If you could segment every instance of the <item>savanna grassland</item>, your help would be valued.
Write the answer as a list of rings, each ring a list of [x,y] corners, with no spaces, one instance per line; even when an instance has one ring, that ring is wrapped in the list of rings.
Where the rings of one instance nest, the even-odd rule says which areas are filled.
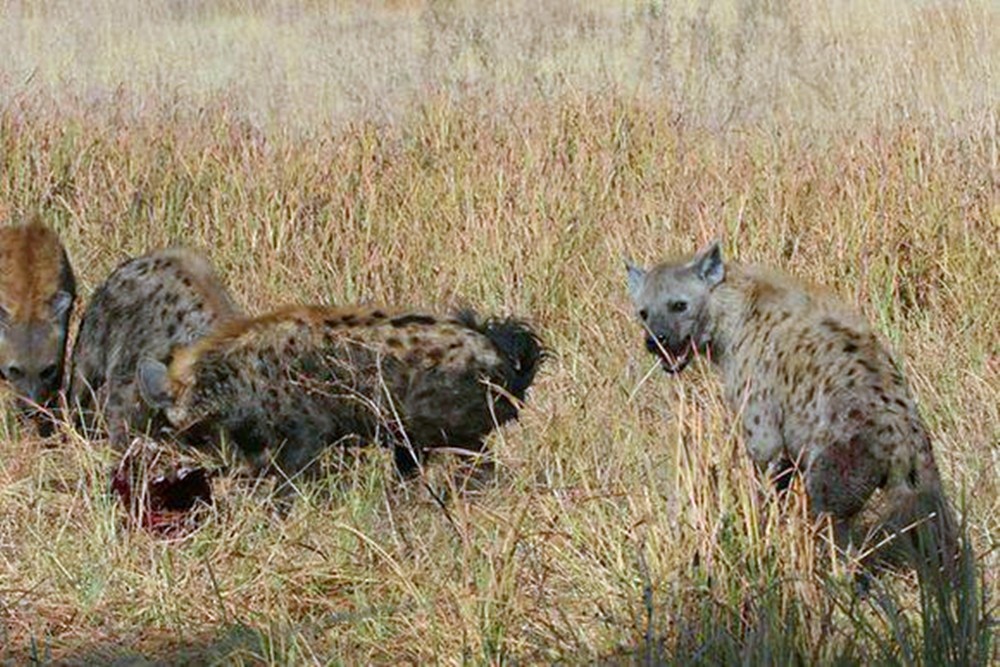
[[[174,540],[127,528],[107,485],[115,452],[67,427],[43,440],[6,410],[0,429],[0,662],[106,663],[110,660],[327,664],[592,662],[660,664],[987,664],[996,659],[1000,449],[1000,7],[985,0],[951,1],[409,2],[92,2],[0,2],[0,208],[9,220],[41,219],[59,231],[76,268],[83,300],[119,261],[155,246],[181,242],[206,249],[239,301],[252,313],[290,302],[387,302],[444,310],[463,305],[530,318],[552,350],[518,422],[493,435],[497,479],[473,493],[449,490],[449,457],[433,460],[426,481],[398,482],[387,452],[369,450],[303,492],[286,517],[277,511],[267,488],[230,473],[215,481],[216,504],[197,530]],[[700,364],[673,378],[654,369],[625,296],[623,256],[647,263],[695,248],[718,235],[732,258],[772,265],[831,287],[864,312],[900,357],[932,434],[942,475],[962,515],[974,561],[953,596],[922,595],[912,574],[883,575],[867,597],[856,596],[850,560],[835,557],[824,526],[809,519],[801,488],[779,501],[755,476],[711,370]]]

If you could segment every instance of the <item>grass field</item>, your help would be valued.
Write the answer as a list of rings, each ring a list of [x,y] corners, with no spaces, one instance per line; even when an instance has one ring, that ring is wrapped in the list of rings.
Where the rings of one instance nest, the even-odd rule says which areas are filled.
[[[217,481],[215,508],[197,531],[177,541],[126,529],[106,486],[114,452],[67,429],[44,441],[6,412],[0,427],[0,662],[108,663],[111,659],[254,663],[962,664],[996,664],[1000,511],[1000,7],[986,0],[944,1],[416,2],[167,2],[0,2],[0,219],[42,219],[60,231],[86,297],[119,261],[153,247],[177,241],[206,249],[239,300],[253,313],[284,303],[377,301],[445,309],[458,305],[529,317],[553,350],[518,421],[490,440],[500,468],[494,484],[438,503],[420,482],[398,483],[386,452],[368,451],[341,473],[309,487],[287,517],[278,517],[267,491],[230,476]],[[853,596],[853,575],[808,516],[800,488],[779,504],[756,479],[710,369],[696,365],[677,378],[653,371],[625,295],[623,256],[645,263],[696,248],[716,235],[736,260],[769,264],[831,287],[864,312],[899,355],[931,431],[947,488],[962,512],[975,561],[953,599],[921,595],[912,575],[883,576],[866,599]],[[442,456],[429,468],[429,488],[446,486],[450,461]]]

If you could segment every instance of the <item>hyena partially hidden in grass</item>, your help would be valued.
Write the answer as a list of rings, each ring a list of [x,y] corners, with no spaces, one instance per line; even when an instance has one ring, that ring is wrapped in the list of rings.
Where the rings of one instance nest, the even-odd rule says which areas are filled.
[[[120,447],[127,445],[130,433],[145,431],[157,415],[141,400],[137,380],[138,361],[147,358],[167,363],[176,347],[190,344],[206,335],[221,322],[237,316],[239,312],[207,259],[191,249],[176,247],[156,251],[122,263],[96,291],[86,310],[74,348],[70,401],[79,411],[88,427],[94,426],[95,417],[102,416],[113,445]]]
[[[55,232],[39,224],[0,227],[0,379],[8,383],[19,396],[23,413],[29,415],[52,408],[62,385],[68,325],[75,297],[75,279],[65,251]]]
[[[140,373],[143,392],[150,404],[165,410],[168,421],[182,434],[196,439],[222,432],[247,456],[259,463],[272,463],[285,475],[292,476],[307,468],[325,446],[379,442],[395,447],[397,468],[404,474],[413,470],[425,449],[449,447],[480,451],[484,437],[498,425],[514,418],[544,354],[536,334],[524,323],[511,319],[476,320],[470,313],[451,318],[408,312],[394,313],[374,307],[343,308],[295,306],[256,318],[230,322],[208,337],[177,352],[169,365],[157,360],[144,360]]]
[[[879,526],[890,533],[905,533],[894,541],[913,557],[912,548],[920,548],[949,567],[956,549],[954,520],[944,496],[929,437],[901,373],[864,319],[828,295],[762,269],[723,262],[718,241],[692,258],[663,263],[648,271],[628,266],[628,289],[647,334],[646,344],[668,373],[680,373],[696,354],[707,354],[721,372],[729,407],[740,414],[749,454],[760,469],[776,475],[793,466],[802,472],[812,511],[833,515],[841,543],[847,542],[849,522],[861,511],[877,488],[885,489],[887,512]],[[935,542],[917,544],[917,535],[929,536]]]

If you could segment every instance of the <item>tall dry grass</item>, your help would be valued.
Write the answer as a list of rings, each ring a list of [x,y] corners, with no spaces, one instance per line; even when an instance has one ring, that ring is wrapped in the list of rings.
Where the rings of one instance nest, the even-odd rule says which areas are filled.
[[[106,662],[116,655],[265,663],[542,662],[984,664],[995,658],[997,572],[1000,349],[1000,169],[997,132],[1000,13],[990,2],[770,2],[763,0],[628,3],[310,2],[2,2],[0,16],[0,204],[11,219],[39,216],[61,232],[87,294],[122,258],[177,241],[206,247],[240,300],[255,312],[289,301],[351,302],[366,299],[442,308],[460,304],[530,316],[554,351],[519,421],[491,440],[501,469],[494,485],[438,503],[419,483],[398,484],[384,452],[368,451],[340,473],[307,488],[288,516],[278,517],[266,489],[231,476],[217,482],[217,505],[199,531],[174,542],[127,530],[106,486],[114,453],[68,429],[44,442],[6,413],[0,426],[0,657],[9,661]],[[623,254],[647,263],[718,236],[731,257],[773,265],[833,287],[868,315],[902,359],[934,438],[940,468],[964,518],[974,558],[957,600],[921,595],[911,574],[885,576],[865,598],[855,595],[853,574],[808,516],[800,490],[779,501],[756,480],[710,370],[696,367],[675,379],[653,371],[624,296]],[[431,489],[447,487],[447,459],[430,470]]]

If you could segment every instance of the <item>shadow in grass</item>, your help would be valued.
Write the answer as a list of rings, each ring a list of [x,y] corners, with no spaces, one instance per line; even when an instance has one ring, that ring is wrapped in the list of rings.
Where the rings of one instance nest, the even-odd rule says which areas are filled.
[[[596,661],[602,665],[638,665],[662,667],[677,665],[879,665],[905,667],[920,665],[979,667],[995,664],[997,622],[991,602],[986,598],[984,576],[967,543],[964,539],[956,576],[952,581],[934,572],[921,572],[918,605],[908,611],[890,575],[873,580],[863,594],[854,582],[826,581],[825,620],[817,630],[805,621],[804,604],[783,591],[777,580],[726,600],[727,595],[699,595],[685,604],[681,601],[674,607],[655,611],[647,598],[646,610],[649,620],[645,636],[631,645]],[[653,630],[654,611],[672,616],[675,630],[668,639]],[[828,621],[833,612],[840,611],[843,627],[833,628]]]
[[[120,667],[147,667],[171,665],[268,664],[276,662],[272,647],[266,633],[241,625],[228,628],[207,639],[184,641],[166,639],[154,643],[154,647],[138,650],[127,647],[123,641],[88,647],[68,652],[54,650],[40,642],[36,642],[24,652],[10,656],[4,655],[3,665],[55,665],[75,667],[105,666]]]

